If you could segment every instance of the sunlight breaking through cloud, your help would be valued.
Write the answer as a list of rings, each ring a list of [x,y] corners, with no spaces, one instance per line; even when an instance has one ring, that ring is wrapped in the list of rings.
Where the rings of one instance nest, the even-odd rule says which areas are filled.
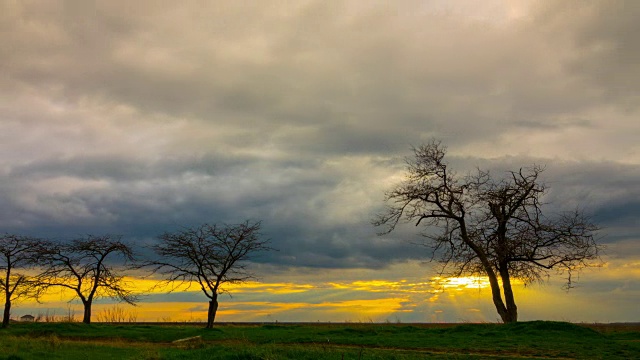
[[[522,302],[522,318],[567,318],[577,320],[638,320],[640,184],[640,71],[637,65],[640,52],[640,7],[604,0],[570,3],[560,0],[381,2],[346,1],[256,2],[250,5],[231,0],[220,0],[210,5],[174,1],[171,5],[114,0],[106,2],[48,2],[4,1],[0,6],[2,72],[0,76],[0,230],[61,240],[89,233],[121,234],[130,243],[151,245],[160,233],[205,222],[238,222],[249,218],[262,221],[275,250],[249,263],[263,281],[225,288],[234,296],[220,302],[223,319],[263,319],[270,304],[278,304],[279,317],[294,320],[356,319],[365,315],[336,313],[351,301],[391,299],[379,313],[362,304],[361,312],[379,320],[424,321],[495,320],[485,277],[432,277],[439,269],[418,264],[433,255],[430,249],[412,245],[424,239],[412,228],[381,237],[371,225],[371,217],[383,208],[384,192],[403,179],[404,159],[413,147],[435,138],[449,146],[451,164],[461,175],[478,167],[498,173],[535,163],[547,166],[544,180],[550,187],[544,198],[554,212],[564,207],[585,209],[603,229],[607,267],[584,273],[580,287],[568,295],[556,290],[562,279],[553,278],[548,286],[525,288],[514,280]],[[131,272],[133,286],[148,293],[140,307],[171,314],[176,320],[205,300],[196,287],[179,286],[173,295]],[[45,306],[66,310],[67,294],[47,294]],[[23,302],[12,309],[16,314],[37,311],[39,304]],[[284,304],[308,304],[309,310]]]
[[[446,290],[450,290],[461,291],[467,289],[483,289],[489,287],[490,285],[488,277],[484,276],[453,277],[440,277],[439,276],[431,278],[430,286],[434,289],[435,292],[441,292]]]

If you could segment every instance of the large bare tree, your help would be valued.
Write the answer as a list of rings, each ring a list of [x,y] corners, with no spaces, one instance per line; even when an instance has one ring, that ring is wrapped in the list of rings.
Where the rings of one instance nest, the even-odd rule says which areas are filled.
[[[167,232],[159,236],[160,242],[152,247],[156,255],[155,259],[147,261],[143,266],[150,267],[153,273],[161,275],[165,278],[159,284],[170,286],[170,292],[183,285],[189,286],[196,282],[204,294],[209,300],[207,323],[206,328],[212,328],[218,307],[218,295],[224,291],[224,284],[230,284],[241,283],[253,278],[253,274],[247,271],[246,262],[256,252],[270,250],[268,245],[269,241],[264,239],[260,231],[262,223],[248,221],[238,224],[209,225],[205,224],[197,227],[188,228],[172,233]]]
[[[91,322],[91,313],[93,301],[100,297],[108,297],[134,305],[138,299],[125,280],[122,271],[132,266],[134,259],[134,255],[130,246],[121,241],[121,236],[108,235],[96,236],[89,235],[85,238],[81,238],[68,242],[61,242],[57,243],[49,242],[42,245],[39,251],[39,264],[43,267],[42,282],[47,287],[57,286],[72,290],[81,301],[84,307],[83,322],[87,324]]]
[[[552,269],[567,275],[567,286],[571,288],[572,274],[585,267],[599,264],[599,246],[594,237],[597,228],[583,212],[578,210],[549,217],[544,214],[541,199],[546,189],[539,177],[544,169],[538,166],[507,172],[506,176],[496,179],[489,172],[480,170],[465,176],[459,175],[452,171],[445,160],[446,148],[437,140],[413,149],[415,158],[407,158],[406,179],[386,193],[387,209],[374,220],[374,225],[383,227],[381,234],[391,233],[398,223],[404,222],[426,227],[421,235],[429,239],[424,243],[432,247],[434,257],[443,263],[443,271],[449,270],[451,276],[474,275],[487,275],[491,288],[493,302],[503,322],[517,322],[518,312],[512,287],[512,279],[518,279],[527,284],[544,280]]]
[[[20,299],[29,298],[37,298],[40,289],[42,288],[38,286],[37,276],[29,275],[29,270],[34,268],[36,263],[36,257],[34,251],[38,243],[36,239],[19,235],[9,234],[0,235],[0,279],[0,288],[5,298],[2,326],[3,328],[8,326],[10,318],[12,302]]]

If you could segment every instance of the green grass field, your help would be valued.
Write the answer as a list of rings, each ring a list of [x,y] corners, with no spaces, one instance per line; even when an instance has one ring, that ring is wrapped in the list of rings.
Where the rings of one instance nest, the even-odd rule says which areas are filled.
[[[119,324],[39,323],[16,323],[0,331],[0,360],[39,359],[214,359],[244,360],[261,359],[267,360],[286,359],[461,359],[629,359],[640,358],[640,327],[615,325],[577,325],[559,322],[542,322],[538,321],[505,325],[497,324],[463,324],[459,325],[435,324],[270,324],[260,325],[238,324],[220,324],[216,328],[208,330],[196,325]],[[174,343],[173,341],[198,336],[195,340]]]

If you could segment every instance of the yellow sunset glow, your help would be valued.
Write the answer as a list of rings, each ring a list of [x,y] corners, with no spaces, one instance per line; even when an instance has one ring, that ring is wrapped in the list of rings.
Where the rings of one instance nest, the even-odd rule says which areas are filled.
[[[461,291],[465,289],[481,289],[489,287],[490,285],[488,277],[484,276],[469,276],[465,277],[433,277],[431,280],[431,284],[436,290],[453,289],[451,290]]]
[[[368,279],[360,272],[355,271],[341,281],[323,281],[322,278],[288,277],[290,281],[250,282],[226,287],[232,296],[222,295],[216,319],[223,322],[318,321],[338,322],[351,321],[377,322],[392,321],[430,321],[434,322],[451,321],[497,321],[492,302],[488,278],[480,276],[448,277],[411,277]],[[105,300],[97,301],[93,307],[93,321],[102,321],[100,315],[116,306],[133,315],[137,321],[200,322],[206,319],[208,301],[197,284],[180,284],[171,295],[166,295],[172,287],[155,287],[157,279],[127,277],[126,281],[131,289],[145,293],[137,307]],[[549,287],[524,287],[521,281],[513,279],[516,300],[522,309],[522,315],[536,319],[546,314],[551,319],[564,319],[570,304],[580,304],[579,308],[592,308],[595,315],[602,306],[597,301],[588,301],[576,291],[567,293],[561,289],[561,279]],[[57,289],[43,296],[41,305],[27,299],[15,306],[16,314],[53,314],[64,317],[70,312],[79,317],[82,313],[82,306],[71,291]],[[590,278],[612,281],[637,276],[638,262],[622,263],[610,262],[603,268],[591,270]],[[612,315],[603,314],[598,319],[608,319]],[[550,311],[549,308],[565,309],[557,312]]]

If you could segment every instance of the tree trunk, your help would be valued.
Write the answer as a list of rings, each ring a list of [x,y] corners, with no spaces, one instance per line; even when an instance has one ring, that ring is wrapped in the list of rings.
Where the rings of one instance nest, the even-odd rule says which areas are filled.
[[[215,318],[218,307],[217,294],[215,294],[214,297],[209,303],[208,315],[206,328],[212,328],[214,323]]]
[[[518,315],[517,311],[517,307],[515,301],[514,296],[507,265],[506,264],[500,268],[500,274],[502,279],[504,296],[506,305],[506,317],[503,317],[503,322],[508,323],[517,322]]]
[[[489,280],[492,292],[492,299],[497,311],[501,318],[504,323],[508,323],[510,318],[508,309],[505,304],[502,298],[500,285],[494,272],[492,271],[487,271],[487,273]]]
[[[461,233],[464,241],[478,256],[483,266],[485,272],[489,279],[492,293],[492,299],[495,307],[504,324],[517,321],[517,309],[514,301],[508,274],[508,268],[505,266],[500,266],[500,274],[501,278],[505,279],[502,269],[505,269],[508,291],[505,289],[505,297],[507,301],[507,305],[505,305],[505,301],[503,301],[501,287],[493,267],[488,260],[486,255],[482,249],[473,243],[469,238],[466,231],[466,227],[464,221],[460,221],[461,229]]]
[[[8,298],[7,298],[4,309],[2,325],[2,328],[6,328],[9,324],[10,319],[11,303],[10,299]]]
[[[89,301],[82,303],[84,304],[84,308],[83,323],[88,324],[90,324],[91,320],[91,312],[92,302],[90,301]]]

